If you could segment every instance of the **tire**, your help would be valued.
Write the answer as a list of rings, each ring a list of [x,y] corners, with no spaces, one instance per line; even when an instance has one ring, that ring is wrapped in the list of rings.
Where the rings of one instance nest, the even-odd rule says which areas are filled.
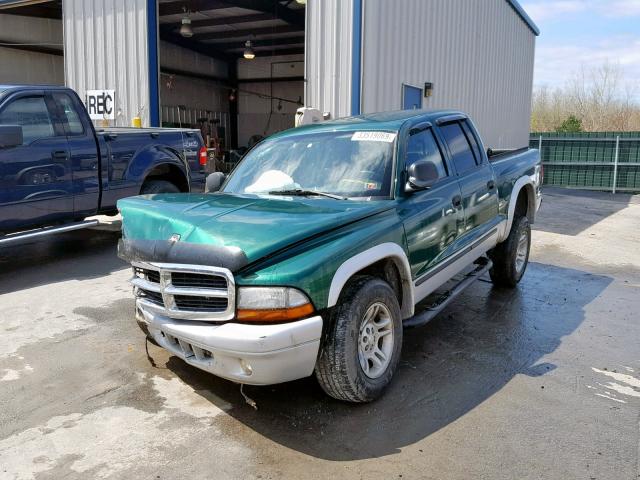
[[[141,194],[148,194],[171,193],[179,193],[180,189],[174,184],[168,181],[164,180],[146,180],[143,184],[141,190]]]
[[[490,273],[491,280],[496,285],[502,287],[512,288],[516,287],[524,274],[528,263],[531,241],[531,230],[527,217],[521,216],[514,219],[511,230],[507,239],[495,247],[489,254],[489,256],[493,263]]]
[[[397,367],[401,354],[403,329],[399,303],[393,290],[389,284],[380,279],[364,275],[355,279],[349,283],[341,295],[338,305],[333,310],[330,325],[325,344],[317,363],[315,372],[322,389],[329,395],[340,400],[358,403],[370,402],[378,398],[390,383]],[[374,313],[373,319],[365,322],[367,313]],[[381,352],[385,359],[383,362],[377,352]],[[375,356],[377,363],[372,360]]]

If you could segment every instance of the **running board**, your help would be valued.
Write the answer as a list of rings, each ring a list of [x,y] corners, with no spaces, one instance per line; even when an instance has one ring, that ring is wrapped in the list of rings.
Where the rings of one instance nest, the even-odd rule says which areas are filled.
[[[403,327],[408,328],[423,326],[432,320],[440,313],[467,288],[492,268],[492,261],[485,257],[482,257],[476,260],[477,267],[463,278],[459,283],[442,295],[439,298],[435,303],[419,313],[403,321]]]
[[[0,237],[0,246],[32,239],[55,234],[97,226],[100,222],[97,220],[89,220],[56,227],[48,227],[40,229],[17,233],[12,234]]]

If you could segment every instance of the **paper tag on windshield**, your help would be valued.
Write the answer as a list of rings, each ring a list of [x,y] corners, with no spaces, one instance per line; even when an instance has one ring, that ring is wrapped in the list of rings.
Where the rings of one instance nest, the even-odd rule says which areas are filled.
[[[396,134],[394,133],[378,131],[359,131],[354,133],[351,139],[353,141],[373,141],[391,143],[395,140]]]

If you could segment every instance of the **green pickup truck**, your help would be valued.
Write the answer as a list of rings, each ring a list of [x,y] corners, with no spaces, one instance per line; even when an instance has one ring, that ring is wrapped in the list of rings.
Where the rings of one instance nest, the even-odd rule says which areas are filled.
[[[208,194],[153,194],[119,200],[123,231],[118,254],[132,264],[136,320],[149,339],[193,366],[241,384],[268,385],[315,375],[325,392],[341,401],[364,402],[375,400],[390,383],[401,356],[403,329],[427,323],[476,278],[488,271],[495,285],[514,288],[526,270],[530,245],[530,229],[541,201],[542,170],[538,150],[486,150],[471,120],[461,112],[413,110],[360,116],[297,128],[270,137],[253,147],[227,179],[215,174],[208,179]],[[435,297],[434,292],[453,280],[457,283]]]

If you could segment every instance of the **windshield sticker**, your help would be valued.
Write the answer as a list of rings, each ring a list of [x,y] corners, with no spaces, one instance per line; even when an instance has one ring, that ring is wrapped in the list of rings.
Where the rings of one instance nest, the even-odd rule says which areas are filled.
[[[395,140],[397,134],[388,132],[376,131],[359,131],[354,133],[351,139],[353,141],[373,141],[391,143]]]

